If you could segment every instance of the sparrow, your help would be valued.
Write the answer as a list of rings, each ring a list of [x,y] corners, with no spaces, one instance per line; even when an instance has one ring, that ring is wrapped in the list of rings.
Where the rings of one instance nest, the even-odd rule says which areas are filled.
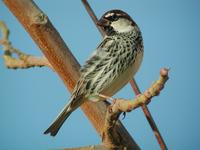
[[[96,101],[94,102],[105,100],[105,97],[111,97],[129,82],[140,67],[143,57],[143,42],[141,32],[138,26],[128,14],[121,10],[114,9],[107,12],[98,20],[97,25],[101,27],[105,31],[106,35],[91,56],[85,63],[80,70],[81,75],[75,86],[70,99],[56,119],[44,133],[45,134],[50,133],[51,136],[55,136],[58,132],[62,125],[72,112],[78,108],[82,104],[87,100]]]

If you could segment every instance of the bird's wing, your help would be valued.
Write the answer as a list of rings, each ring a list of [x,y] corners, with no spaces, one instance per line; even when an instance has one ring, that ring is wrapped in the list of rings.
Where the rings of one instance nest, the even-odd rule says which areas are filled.
[[[115,44],[115,40],[114,40],[110,37],[105,37],[103,41],[100,44],[95,51],[91,56],[85,63],[82,67],[80,71],[81,72],[81,76],[78,81],[74,89],[74,91],[72,95],[72,97],[81,96],[79,95],[86,94],[87,92],[87,91],[92,83],[93,79],[97,77],[100,72],[102,72],[105,65],[109,60],[110,62],[110,48],[114,46]]]
[[[55,120],[51,125],[44,133],[47,134],[49,133],[53,136],[55,136],[64,122],[74,110],[80,106],[84,101],[84,96],[88,94],[89,92],[87,91],[91,91],[91,85],[90,87],[91,84],[94,88],[100,79],[100,75],[102,78],[102,74],[103,74],[110,68],[106,68],[106,64],[111,62],[110,61],[111,57],[113,58],[114,57],[110,54],[112,49],[116,49],[115,44],[116,46],[116,41],[109,37],[105,37],[104,39],[93,54],[86,62],[81,69],[81,76],[78,81],[74,89],[70,100]]]
[[[105,61],[105,58],[107,58],[110,52],[111,51],[109,51],[111,47],[115,44],[115,40],[113,40],[113,39],[109,37],[105,37],[104,39],[99,45],[94,52],[90,57],[85,63],[82,67],[81,70],[80,69],[82,75],[88,75],[86,74],[91,73],[92,69],[93,71],[94,69],[100,62]]]

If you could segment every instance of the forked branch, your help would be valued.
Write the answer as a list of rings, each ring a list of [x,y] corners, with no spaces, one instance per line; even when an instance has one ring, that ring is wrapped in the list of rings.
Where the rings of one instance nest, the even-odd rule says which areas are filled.
[[[2,33],[2,37],[0,40],[0,45],[2,45],[4,52],[3,56],[4,62],[7,67],[11,69],[17,69],[19,68],[24,69],[32,67],[40,67],[47,66],[51,68],[53,68],[52,67],[48,61],[43,55],[43,57],[39,57],[31,55],[26,54],[21,51],[20,50],[13,47],[11,42],[9,39],[9,30],[3,21],[0,21],[0,29]],[[12,56],[15,54],[18,56],[16,57]]]
[[[160,75],[159,79],[154,82],[150,87],[150,88],[146,90],[143,94],[138,95],[134,100],[116,99],[115,100],[113,104],[109,107],[106,114],[106,118],[103,135],[103,142],[105,145],[109,145],[110,147],[121,148],[120,141],[117,141],[112,138],[115,137],[117,133],[115,126],[121,113],[124,112],[129,112],[145,104],[147,105],[151,101],[152,97],[159,95],[160,91],[163,89],[165,84],[168,79],[168,72],[169,70],[165,68],[164,68],[160,70]]]

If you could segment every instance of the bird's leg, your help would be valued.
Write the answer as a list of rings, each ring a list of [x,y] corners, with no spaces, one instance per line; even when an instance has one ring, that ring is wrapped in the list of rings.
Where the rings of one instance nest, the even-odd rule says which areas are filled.
[[[110,104],[108,108],[110,113],[111,111],[112,113],[112,106],[115,104],[116,100],[117,99],[112,98],[112,97],[101,94],[98,94],[99,97],[107,99],[112,101],[112,103]]]
[[[99,97],[107,99],[114,101],[115,99],[109,96],[104,95],[102,94],[98,94]]]
[[[101,94],[98,94],[99,97],[107,99],[112,100],[112,102],[110,106],[109,107],[109,111],[112,111],[112,109],[111,109],[114,104],[115,104],[116,100],[117,99],[112,98],[112,97]],[[122,115],[123,115],[122,120],[125,119],[126,115],[126,112],[123,112]],[[139,93],[138,97],[140,95]]]
[[[107,99],[112,100],[112,102],[110,106],[108,107],[110,107],[109,109],[110,112],[111,110],[110,108],[112,108],[113,104],[114,105],[116,101],[116,99],[112,98],[112,97],[101,94],[98,94],[99,97]],[[123,118],[122,118],[123,120],[126,116],[126,112],[123,112]]]

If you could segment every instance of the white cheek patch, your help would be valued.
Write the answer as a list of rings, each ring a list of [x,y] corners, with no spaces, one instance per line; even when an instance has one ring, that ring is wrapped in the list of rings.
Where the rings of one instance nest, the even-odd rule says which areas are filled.
[[[120,32],[127,32],[131,31],[134,27],[132,26],[130,21],[126,19],[122,19],[122,18],[118,20],[111,23],[111,25],[114,29],[115,31]]]

